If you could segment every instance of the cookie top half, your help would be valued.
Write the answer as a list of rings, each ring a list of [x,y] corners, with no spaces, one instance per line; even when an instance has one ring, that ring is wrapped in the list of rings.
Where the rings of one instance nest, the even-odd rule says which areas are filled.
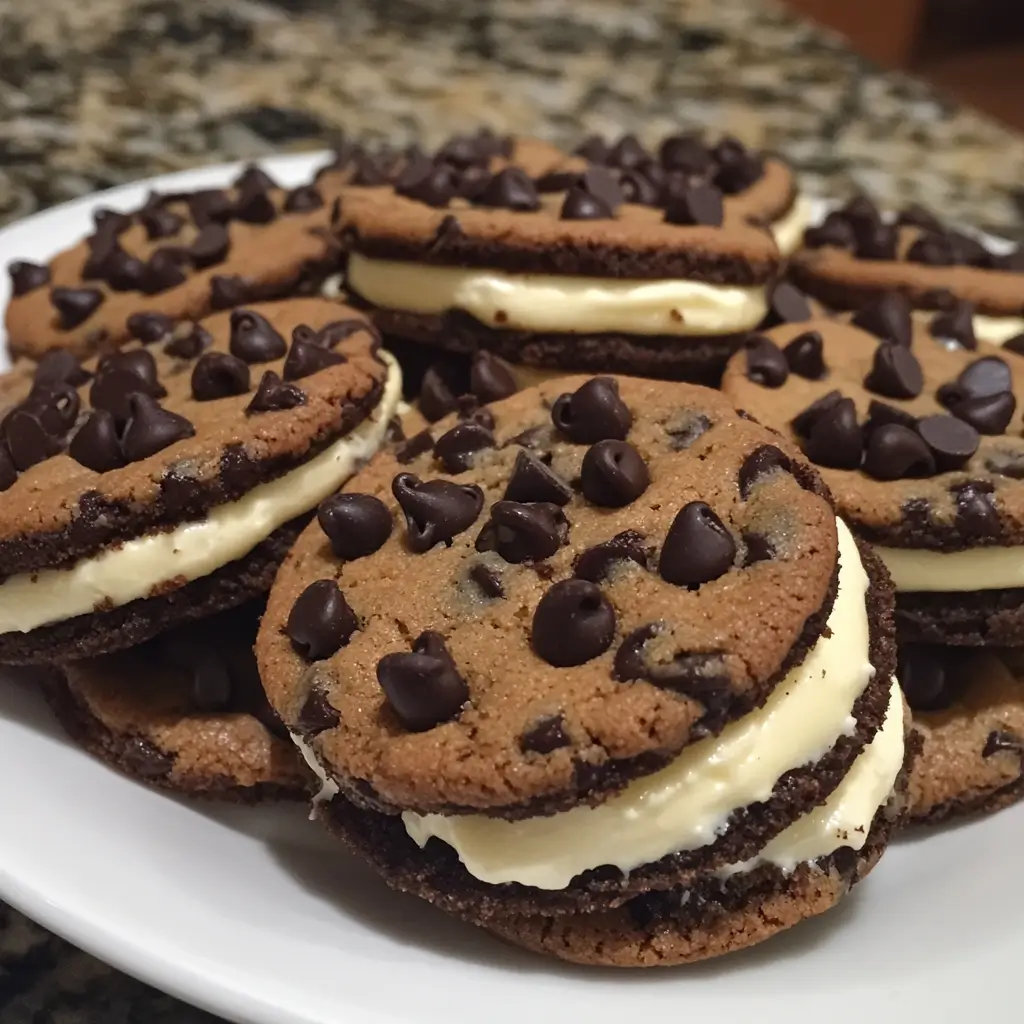
[[[476,811],[516,818],[600,800],[760,703],[818,637],[834,598],[838,546],[835,517],[818,478],[787,442],[736,412],[720,394],[699,387],[627,378],[571,377],[546,382],[460,417],[453,415],[377,457],[336,496],[326,501],[279,571],[257,643],[257,656],[270,702],[324,770],[354,799],[381,810]]]

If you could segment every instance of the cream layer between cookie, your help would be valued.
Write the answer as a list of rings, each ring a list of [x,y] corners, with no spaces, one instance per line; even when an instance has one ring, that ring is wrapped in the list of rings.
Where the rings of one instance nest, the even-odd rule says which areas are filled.
[[[965,592],[1024,587],[1024,546],[1003,546],[981,547],[951,552],[917,549],[876,546],[874,550],[887,566],[897,592]]]

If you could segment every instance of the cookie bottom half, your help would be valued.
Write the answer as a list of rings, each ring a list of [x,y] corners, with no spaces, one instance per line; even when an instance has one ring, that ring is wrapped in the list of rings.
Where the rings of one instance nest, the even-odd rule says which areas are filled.
[[[897,593],[896,614],[897,636],[900,643],[920,643],[978,647],[983,646],[1015,647],[1024,645],[1024,587],[985,591]]]

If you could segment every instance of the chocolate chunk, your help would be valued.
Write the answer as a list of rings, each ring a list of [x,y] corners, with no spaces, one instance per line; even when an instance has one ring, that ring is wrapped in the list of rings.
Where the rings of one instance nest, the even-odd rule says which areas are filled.
[[[495,446],[494,434],[482,424],[470,420],[459,423],[443,434],[434,444],[434,452],[447,473],[456,474],[469,469],[473,463],[473,457],[477,452]]]
[[[358,620],[335,581],[330,579],[321,579],[307,586],[295,602],[289,614],[285,629],[295,650],[307,661],[318,661],[329,657],[346,645],[358,627]]]
[[[70,352],[58,349],[47,352],[36,366],[32,379],[35,385],[65,383],[77,388],[88,382],[92,376]]]
[[[712,170],[713,164],[711,152],[696,135],[689,134],[675,134],[664,139],[659,149],[659,161],[665,169],[682,171],[690,176],[700,177],[706,175]]]
[[[998,512],[993,502],[990,484],[972,481],[955,488],[955,496],[957,508],[956,523],[961,532],[971,539],[997,539],[1002,531]]]
[[[515,393],[518,389],[515,379],[508,364],[503,360],[489,352],[483,350],[474,354],[471,362],[470,375],[470,390],[483,404],[501,400]]]
[[[583,495],[590,503],[603,507],[618,508],[629,504],[642,495],[649,485],[650,479],[646,463],[635,447],[624,441],[604,439],[589,448],[582,461],[580,482]]]
[[[144,344],[152,344],[164,339],[172,331],[174,324],[173,320],[167,315],[155,312],[142,312],[129,315],[126,321],[126,326],[130,335]]]
[[[224,261],[230,250],[230,237],[228,231],[222,224],[212,223],[202,228],[193,240],[188,249],[189,256],[196,269],[204,269]]]
[[[584,383],[573,393],[563,393],[554,403],[551,414],[555,427],[571,440],[578,443],[592,444],[605,439],[625,440],[633,421],[631,412],[619,396],[618,384],[612,377],[595,377]]]
[[[676,515],[668,531],[659,557],[658,570],[663,579],[678,586],[696,587],[720,577],[732,567],[736,553],[736,544],[729,530],[715,512],[705,502],[693,501],[683,507]]]
[[[237,309],[232,312],[230,319],[231,331],[229,347],[232,354],[249,363],[261,363],[273,361],[285,356],[288,347],[284,338],[262,315],[248,309]]]
[[[840,211],[833,211],[827,215],[821,225],[807,229],[804,235],[804,247],[811,249],[816,249],[826,247],[834,247],[846,250],[854,249],[856,242],[856,236],[853,226]]]
[[[609,219],[615,217],[614,210],[605,203],[600,197],[592,195],[581,187],[575,185],[567,192],[561,207],[559,217],[564,220],[586,220]]]
[[[50,293],[50,300],[59,315],[59,325],[62,330],[72,330],[86,321],[104,301],[104,294],[96,288],[81,288],[53,287]]]
[[[938,471],[945,472],[962,468],[977,451],[980,440],[979,434],[970,424],[950,415],[941,414],[922,418],[917,425],[917,430],[930,449]]]
[[[148,240],[155,240],[170,237],[176,235],[184,225],[185,221],[183,217],[160,205],[151,205],[140,211],[139,220],[145,229]]]
[[[436,364],[427,369],[422,381],[418,402],[420,410],[428,421],[435,422],[456,409],[457,405],[456,394],[446,378],[445,366]]]
[[[379,499],[370,494],[342,493],[326,498],[318,507],[317,516],[320,527],[330,542],[332,550],[337,557],[351,561],[374,553],[381,548],[391,534],[393,524],[390,509]]]
[[[974,304],[959,300],[952,309],[938,314],[932,319],[929,330],[932,337],[944,341],[952,342],[964,349],[976,350],[978,344],[974,329],[974,317],[975,309]]]
[[[468,575],[470,579],[476,586],[485,599],[496,599],[503,598],[505,594],[501,578],[496,570],[481,563],[476,563],[470,569]]]
[[[248,365],[236,356],[221,352],[207,352],[199,358],[194,367],[191,378],[192,395],[197,402],[210,401],[248,393],[250,386],[250,373]]]
[[[383,656],[377,664],[377,679],[395,715],[405,728],[414,732],[425,731],[456,718],[470,697],[468,686],[458,670],[439,632],[427,631],[420,635],[414,643],[412,652],[395,652]]]
[[[168,249],[161,249],[153,253],[145,264],[140,289],[147,295],[157,294],[178,286],[185,282],[186,275],[181,266],[184,258],[181,252]]]
[[[164,352],[169,355],[184,359],[194,359],[213,343],[212,335],[199,325],[194,323],[179,324],[174,330],[172,338],[164,347]]]
[[[82,465],[99,473],[107,472],[125,465],[125,459],[122,453],[117,430],[117,424],[113,414],[103,408],[93,411],[72,439],[68,452],[70,457]]]
[[[459,190],[458,174],[452,165],[444,163],[434,163],[424,156],[417,160],[410,161],[396,180],[394,192],[436,208],[445,208]]]
[[[791,371],[799,376],[813,380],[818,380],[825,376],[826,370],[823,355],[823,340],[819,331],[805,331],[789,342],[783,350],[783,354]]]
[[[646,678],[647,668],[644,650],[647,643],[661,632],[663,627],[660,623],[651,623],[634,629],[626,636],[616,653],[613,665],[612,678],[619,682],[626,682]]]
[[[920,363],[909,349],[900,345],[882,344],[876,350],[871,370],[864,380],[865,387],[877,394],[892,398],[907,399],[916,397],[922,392],[924,385],[924,376]]]
[[[519,212],[537,211],[540,207],[539,195],[533,182],[520,167],[509,166],[497,173],[475,199],[476,204],[487,207],[509,209]]]
[[[878,480],[893,480],[910,477],[926,477],[936,474],[936,464],[928,445],[917,432],[898,424],[887,424],[873,431],[868,439],[863,466],[865,472]]]
[[[244,278],[238,275],[214,275],[211,280],[210,303],[214,310],[228,309],[240,305],[249,298],[250,289],[249,282]]]
[[[632,561],[646,570],[648,563],[648,553],[643,543],[643,537],[635,531],[629,530],[615,535],[611,540],[588,548],[579,554],[574,563],[574,576],[595,583],[603,582],[616,564],[625,561]]]
[[[748,567],[758,562],[770,560],[775,557],[775,549],[770,539],[762,534],[746,532],[742,536],[746,552],[742,563],[744,568]]]
[[[664,218],[667,223],[685,226],[721,226],[724,218],[724,198],[720,189],[708,184],[695,183],[681,188],[674,192],[668,202]]]
[[[1013,378],[1008,364],[1002,359],[996,356],[985,356],[974,361],[959,374],[957,382],[967,397],[985,397],[1013,390]]]
[[[1004,432],[1012,420],[1016,407],[1015,395],[1007,391],[987,396],[958,399],[949,406],[953,415],[969,424],[981,434],[990,435],[998,435]]]
[[[586,580],[568,579],[554,584],[539,601],[532,620],[532,648],[538,656],[553,666],[566,667],[581,665],[597,657],[609,648],[614,637],[616,620],[614,610],[598,586]]]
[[[306,404],[306,395],[296,384],[283,382],[277,373],[267,370],[262,376],[253,399],[246,408],[246,415],[265,412],[287,410]]]
[[[782,352],[772,340],[763,335],[756,334],[748,337],[744,343],[746,362],[746,375],[749,380],[764,387],[775,388],[782,387],[788,378],[789,368],[786,358]]]
[[[148,395],[135,392],[128,397],[130,415],[122,440],[122,450],[128,462],[136,462],[149,457],[180,441],[195,436],[195,428],[185,417],[161,407],[157,401]]]
[[[416,553],[424,553],[438,543],[450,544],[453,537],[465,530],[475,522],[483,506],[483,491],[475,485],[460,485],[448,480],[438,479],[423,481],[410,473],[400,473],[392,481],[392,491],[405,515],[409,548]]]
[[[714,180],[716,185],[728,194],[734,195],[746,190],[760,179],[764,171],[763,162],[758,155],[749,151],[737,139],[726,136],[713,149],[713,155],[718,165]]]
[[[382,160],[375,156],[365,152],[361,152],[356,155],[354,162],[354,169],[349,182],[350,185],[362,187],[374,187],[389,184],[389,173]]]
[[[197,227],[201,228],[212,222],[227,222],[231,217],[234,211],[234,205],[230,197],[223,189],[208,189],[195,192],[186,198],[187,204],[193,220]]]
[[[803,450],[810,459],[819,465],[841,469],[856,469],[860,466],[863,453],[863,442],[854,402],[848,398],[841,398],[815,417],[813,424],[809,428]]]
[[[50,279],[50,272],[47,266],[33,263],[29,261],[19,260],[10,263],[7,267],[11,282],[12,296],[20,297],[49,283]]]
[[[1015,732],[1008,730],[994,730],[989,733],[982,751],[983,758],[988,758],[1002,752],[1008,752],[1019,757],[1024,751],[1024,740]]]
[[[475,545],[477,551],[495,551],[507,562],[518,564],[528,561],[540,561],[553,555],[565,543],[569,525],[559,506],[549,503],[523,503],[501,500],[492,505],[490,517],[478,536]]]
[[[897,407],[873,399],[869,406],[869,413],[868,418],[864,425],[864,432],[866,437],[876,429],[886,424],[898,424],[913,430],[917,429],[918,419],[910,413]]]
[[[314,185],[304,185],[296,188],[288,193],[283,204],[284,211],[290,213],[301,213],[310,212],[323,206],[324,202],[322,194]]]
[[[173,767],[175,758],[157,749],[152,743],[138,736],[129,738],[122,749],[120,760],[130,774],[145,779],[156,779],[166,776]]]
[[[905,347],[910,347],[912,338],[912,327],[911,306],[906,297],[899,293],[889,292],[857,311],[851,321],[853,325],[885,341],[889,341]]]
[[[536,753],[545,755],[557,750],[571,745],[571,740],[565,731],[565,723],[562,715],[543,717],[521,735],[519,742],[520,748],[525,753]]]
[[[433,438],[429,430],[423,430],[408,440],[396,453],[396,460],[401,464],[408,464],[424,453],[433,449]]]
[[[569,485],[539,460],[525,451],[520,450],[517,454],[516,460],[503,497],[505,501],[520,502],[548,502],[559,506],[567,504],[571,500],[573,493]]]
[[[296,338],[292,343],[282,370],[284,380],[291,381],[304,378],[332,366],[343,364],[348,361],[346,356],[323,346],[314,341],[306,341]]]
[[[23,472],[57,454],[61,449],[60,441],[49,433],[36,413],[27,408],[17,408],[3,420],[3,432],[6,443],[6,447],[17,470]]]
[[[919,712],[941,710],[951,705],[956,696],[953,674],[950,670],[950,653],[947,648],[913,644],[904,644],[899,646],[897,677],[904,694],[912,710]]]
[[[297,730],[307,739],[337,727],[340,723],[340,714],[330,703],[325,692],[319,686],[314,686],[309,692],[297,716]]]
[[[265,224],[272,222],[277,216],[277,211],[273,201],[267,192],[258,188],[242,189],[236,200],[234,211],[234,217],[246,223]]]
[[[738,476],[738,481],[741,498],[746,501],[753,486],[765,476],[777,470],[789,472],[791,465],[789,458],[779,449],[773,445],[761,445],[748,455],[742,463]]]

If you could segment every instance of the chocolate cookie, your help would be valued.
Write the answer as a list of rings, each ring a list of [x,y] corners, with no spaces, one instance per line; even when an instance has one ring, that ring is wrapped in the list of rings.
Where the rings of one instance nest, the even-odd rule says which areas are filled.
[[[901,211],[895,220],[886,219],[868,198],[860,196],[828,214],[822,223],[805,231],[804,248],[792,261],[791,276],[801,287],[835,309],[859,309],[893,290],[906,296],[936,338],[953,337],[963,346],[974,348],[979,340],[1001,345],[1015,338],[1014,345],[1024,351],[1024,248],[996,253],[976,238],[942,223],[938,218],[918,205]]]
[[[784,325],[751,338],[729,364],[722,384],[727,395],[757,419],[789,436],[817,463],[843,514],[859,536],[873,544],[891,572],[897,591],[897,623],[901,642],[1016,646],[1024,643],[1024,443],[1017,397],[1024,387],[1024,360],[1010,352],[986,355],[941,343],[912,321],[908,301],[892,292],[855,315],[852,324],[823,319],[799,325]]]
[[[200,622],[187,624],[133,649],[67,665],[65,672],[48,675],[45,688],[48,699],[68,733],[94,755],[141,782],[186,794],[248,802],[266,798],[301,799],[308,793],[309,776],[280,721],[265,700],[252,651],[262,604],[251,603]]]
[[[138,644],[183,620],[201,618],[267,591],[278,564],[317,504],[378,448],[400,396],[400,372],[359,313],[322,299],[299,299],[245,308],[147,332],[150,341],[83,364],[64,351],[49,354],[24,383],[20,398],[0,411],[0,487],[6,492],[0,519],[0,551],[6,576],[0,583],[0,662],[49,663],[83,658]]]

